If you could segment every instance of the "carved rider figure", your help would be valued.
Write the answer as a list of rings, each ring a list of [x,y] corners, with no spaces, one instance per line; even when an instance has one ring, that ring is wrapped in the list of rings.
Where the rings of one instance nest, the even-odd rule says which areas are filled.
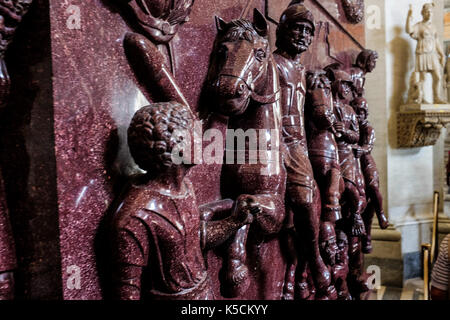
[[[216,211],[226,211],[232,209],[233,201],[224,201],[204,208],[202,218],[198,207],[192,184],[185,175],[189,166],[174,160],[174,155],[184,157],[193,129],[193,115],[187,107],[175,102],[155,104],[142,108],[135,114],[128,130],[128,140],[131,153],[136,162],[147,174],[140,183],[136,183],[131,186],[119,207],[113,222],[113,230],[114,290],[115,298],[136,300],[148,298],[161,300],[214,299],[211,283],[207,273],[202,250],[219,245],[225,241],[241,227],[253,221],[253,214],[259,213],[259,208],[252,205],[251,196],[242,195],[231,215],[224,219],[211,221]]]
[[[324,264],[319,252],[318,244],[320,212],[320,193],[314,179],[313,170],[308,156],[307,141],[305,129],[304,109],[306,90],[306,69],[300,62],[300,55],[307,50],[312,41],[315,29],[314,18],[311,12],[303,5],[303,1],[293,1],[282,14],[276,33],[276,50],[273,55],[278,68],[281,91],[282,124],[283,128],[282,137],[286,151],[284,157],[287,174],[287,203],[293,214],[293,221],[299,240],[298,247],[304,246],[310,267],[317,290],[328,287],[330,282],[330,273]],[[297,272],[299,278],[307,274],[303,269]],[[300,287],[303,283],[307,287],[306,279],[300,279]]]

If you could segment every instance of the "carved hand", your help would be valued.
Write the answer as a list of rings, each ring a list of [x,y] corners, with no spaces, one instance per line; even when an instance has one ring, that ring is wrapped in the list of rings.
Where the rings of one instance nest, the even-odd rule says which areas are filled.
[[[343,133],[345,131],[345,127],[343,123],[341,122],[336,122],[334,125],[335,130],[340,133]]]
[[[355,157],[357,158],[361,158],[361,156],[365,153],[364,149],[359,146],[356,146],[354,149]]]
[[[409,5],[408,18],[410,18],[412,16],[413,12],[412,4]]]
[[[234,213],[235,216],[243,225],[253,223],[254,217],[262,213],[262,210],[259,203],[254,196],[248,195],[241,195],[237,200],[237,204],[236,209]]]

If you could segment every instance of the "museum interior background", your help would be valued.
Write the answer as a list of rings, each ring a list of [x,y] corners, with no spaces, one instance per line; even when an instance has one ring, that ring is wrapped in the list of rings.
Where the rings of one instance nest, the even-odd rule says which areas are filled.
[[[17,298],[30,299],[103,299],[100,251],[105,217],[126,178],[136,173],[136,166],[130,156],[126,141],[127,128],[135,111],[149,103],[136,80],[123,49],[123,35],[132,28],[117,9],[107,0],[35,0],[18,28],[5,57],[11,79],[10,97],[0,119],[0,163],[19,265],[16,277]],[[431,243],[432,236],[434,191],[439,191],[439,240],[450,231],[450,193],[446,181],[446,166],[450,149],[450,132],[443,126],[435,125],[422,131],[426,136],[407,143],[401,139],[400,125],[403,121],[400,107],[405,104],[414,63],[416,42],[404,31],[410,3],[413,7],[413,20],[418,22],[424,0],[365,0],[365,21],[358,25],[344,25],[347,32],[340,45],[358,51],[364,47],[378,52],[377,68],[367,76],[365,88],[370,111],[369,119],[376,131],[376,143],[372,153],[377,163],[385,210],[391,225],[382,231],[374,221],[372,230],[373,252],[365,257],[365,266],[380,266],[381,287],[372,294],[371,299],[423,299],[422,243]],[[169,49],[175,52],[171,66],[190,104],[196,106],[202,84],[202,75],[191,76],[198,73],[206,74],[209,56],[216,30],[214,14],[228,21],[239,16],[247,8],[249,18],[256,7],[268,17],[271,33],[270,40],[273,47],[275,23],[290,1],[197,0],[188,22],[181,27]],[[307,0],[304,5],[326,12],[317,20],[331,21],[331,52],[342,49],[333,47],[342,32],[332,18],[342,16],[341,0]],[[450,1],[435,0],[433,22],[443,43],[450,43]],[[200,203],[217,199],[217,181],[195,186]],[[191,175],[202,181],[207,181],[209,172],[217,172],[218,167],[194,169]],[[81,285],[69,285],[75,266],[81,269]],[[432,96],[431,75],[426,84],[425,99]],[[428,120],[448,124],[448,119]]]

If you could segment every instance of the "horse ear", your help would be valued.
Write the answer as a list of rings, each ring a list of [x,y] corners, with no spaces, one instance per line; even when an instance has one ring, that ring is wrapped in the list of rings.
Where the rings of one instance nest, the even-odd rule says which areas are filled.
[[[227,26],[227,23],[221,18],[217,16],[215,16],[215,20],[216,26],[218,32],[221,32],[225,30]]]
[[[254,10],[253,19],[253,24],[255,28],[259,35],[266,37],[268,33],[268,24],[264,16],[259,10],[255,8]]]

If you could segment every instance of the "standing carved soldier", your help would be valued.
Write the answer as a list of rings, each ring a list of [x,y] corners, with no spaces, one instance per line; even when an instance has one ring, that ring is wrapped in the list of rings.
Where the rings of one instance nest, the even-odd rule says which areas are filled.
[[[371,153],[373,149],[375,141],[375,132],[368,120],[368,104],[364,96],[365,75],[371,72],[375,69],[378,56],[377,52],[366,49],[359,53],[354,66],[351,70],[353,82],[353,91],[355,97],[351,104],[357,116],[360,130],[360,140],[356,149],[356,156],[360,159],[361,169],[364,177],[366,192],[369,202],[367,207],[363,214],[363,218],[366,230],[366,235],[362,237],[362,251],[369,254],[372,250],[371,241],[371,229],[372,219],[375,211],[380,227],[383,229],[387,228],[389,223],[383,209],[383,200],[380,189],[379,182],[379,175],[375,161]]]
[[[277,37],[276,44],[277,49],[274,53],[274,58],[277,64],[281,89],[281,101],[283,132],[282,136],[286,150],[284,159],[287,172],[287,202],[293,214],[293,222],[298,236],[297,247],[298,252],[304,245],[309,265],[317,290],[326,290],[330,283],[330,273],[326,267],[320,255],[318,243],[320,215],[321,211],[320,204],[320,193],[314,179],[313,170],[308,155],[304,115],[304,109],[306,90],[306,69],[300,62],[300,55],[307,50],[312,41],[315,29],[314,18],[311,12],[303,5],[303,1],[293,1],[283,13],[276,33]],[[297,270],[297,277],[303,277],[307,273],[303,270]],[[307,279],[300,279],[301,290],[303,285],[307,286]]]
[[[363,191],[358,180],[359,172],[359,166],[352,147],[359,142],[359,127],[355,112],[349,104],[352,97],[351,87],[352,85],[352,80],[349,74],[342,70],[335,70],[333,71],[329,69],[329,77],[333,82],[332,86],[334,101],[334,110],[337,121],[335,126],[341,173],[344,180],[345,186],[343,197],[345,199],[350,215],[344,216],[349,222],[349,227],[351,235],[357,237],[363,235],[365,232],[364,224],[361,215],[366,205],[365,194],[361,194]]]

